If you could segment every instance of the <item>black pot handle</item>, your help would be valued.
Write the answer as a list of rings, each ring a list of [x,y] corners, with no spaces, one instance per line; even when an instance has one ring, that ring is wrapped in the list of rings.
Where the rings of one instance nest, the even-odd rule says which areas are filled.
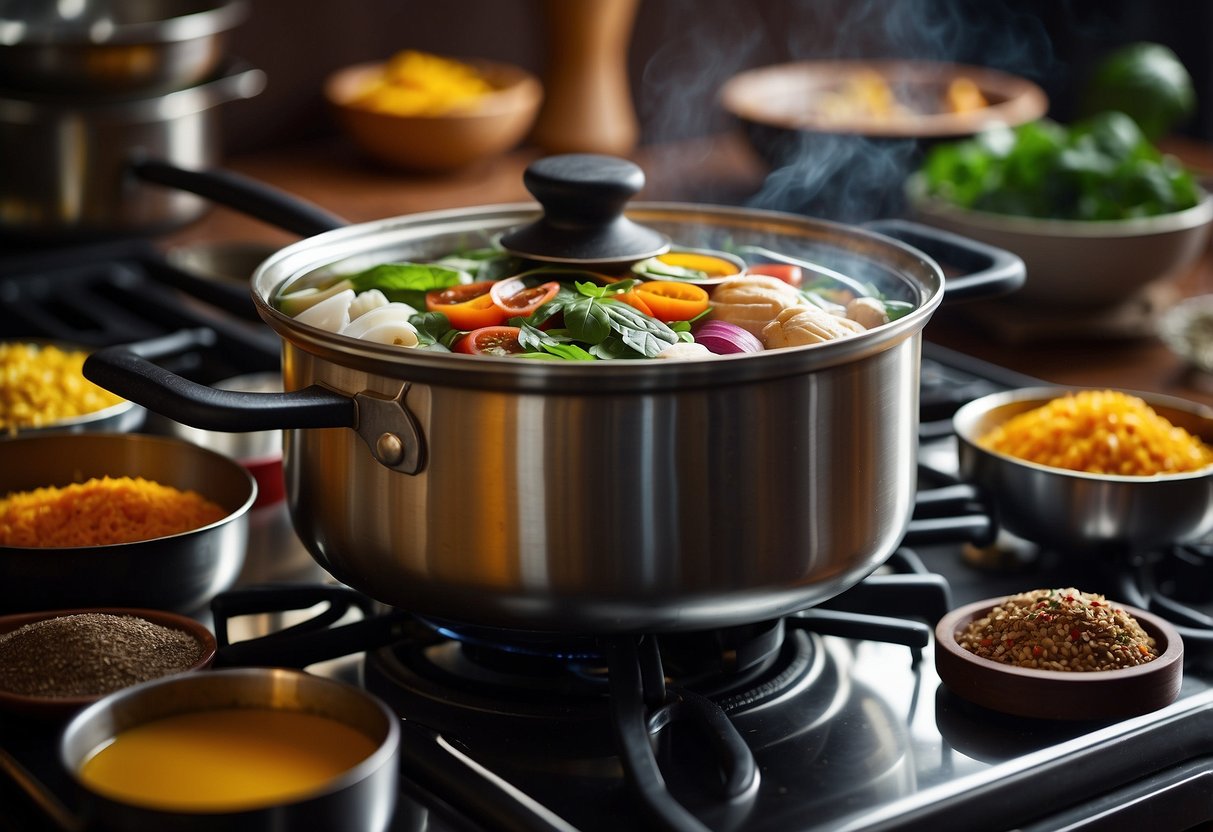
[[[419,474],[427,463],[426,445],[420,425],[404,403],[411,385],[405,382],[393,398],[368,390],[348,396],[318,385],[284,393],[258,393],[215,389],[189,380],[159,366],[151,360],[189,349],[213,346],[216,335],[204,328],[182,331],[135,344],[112,346],[93,352],[84,362],[83,373],[88,380],[175,421],[205,430],[225,432],[245,432],[280,429],[349,428],[356,431],[381,465],[402,473]]]
[[[943,303],[992,298],[1011,293],[1022,287],[1026,278],[1026,268],[1022,259],[1011,252],[940,229],[911,221],[898,219],[868,221],[863,227],[909,244],[943,266],[950,266],[964,273],[946,278]]]
[[[181,168],[161,160],[141,158],[131,160],[130,170],[141,179],[192,193],[288,231],[307,237],[346,226],[347,221],[307,201],[231,171],[221,169],[193,170]]]
[[[183,378],[155,364],[152,359],[161,358],[190,349],[212,347],[217,339],[210,329],[191,329],[135,344],[111,346],[94,352],[85,360],[83,375],[100,386],[173,420],[202,429],[226,432],[238,432],[300,428],[355,427],[357,423],[357,407],[353,399],[317,385],[287,393],[257,393],[215,389]]]

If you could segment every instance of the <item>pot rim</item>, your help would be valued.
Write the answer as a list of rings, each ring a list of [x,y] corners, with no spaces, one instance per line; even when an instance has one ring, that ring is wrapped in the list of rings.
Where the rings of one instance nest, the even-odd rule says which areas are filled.
[[[359,340],[298,323],[270,303],[280,289],[306,276],[361,257],[369,264],[375,251],[423,241],[439,233],[496,231],[534,220],[541,212],[535,203],[514,203],[449,209],[399,216],[351,225],[299,241],[270,256],[256,270],[251,281],[253,300],[260,317],[286,341],[320,357],[342,363],[354,359],[373,372],[424,383],[469,385],[505,389],[605,392],[642,392],[755,381],[788,376],[848,363],[889,348],[921,331],[943,298],[945,284],[942,267],[918,249],[875,231],[779,211],[677,202],[633,202],[625,213],[633,222],[683,222],[726,230],[749,229],[819,240],[864,260],[883,266],[913,290],[915,309],[903,317],[858,335],[823,343],[747,354],[674,360],[626,359],[601,362],[543,362],[408,349]]]
[[[67,117],[76,117],[91,121],[108,121],[126,124],[149,123],[161,124],[210,110],[229,101],[253,98],[265,89],[266,73],[243,62],[235,61],[222,74],[189,87],[165,93],[117,98],[67,99],[37,93],[24,96],[0,94],[0,123],[36,125]]]
[[[162,44],[209,37],[231,29],[244,21],[248,13],[247,0],[217,0],[209,7],[170,18],[132,22],[116,22],[109,26],[54,25],[30,26],[23,21],[0,17],[0,44],[7,46],[51,46],[67,48],[80,48],[99,45]]]

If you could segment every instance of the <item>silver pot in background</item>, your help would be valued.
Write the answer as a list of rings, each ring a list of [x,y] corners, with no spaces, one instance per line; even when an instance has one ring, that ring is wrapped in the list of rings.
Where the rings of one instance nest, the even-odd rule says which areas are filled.
[[[167,231],[202,216],[210,203],[192,194],[142,183],[131,171],[132,162],[142,158],[163,159],[187,168],[207,168],[218,163],[220,144],[216,107],[226,102],[254,97],[264,88],[265,77],[262,71],[242,65],[201,84],[164,94],[106,99],[6,94],[0,95],[0,217],[0,232],[31,237],[94,237]]]
[[[143,0],[137,3],[121,0],[83,0],[72,4],[37,0],[15,0],[0,8],[0,87],[21,92],[82,96],[161,93],[193,86],[212,76],[224,61],[228,32],[245,19],[248,9],[245,0]]]

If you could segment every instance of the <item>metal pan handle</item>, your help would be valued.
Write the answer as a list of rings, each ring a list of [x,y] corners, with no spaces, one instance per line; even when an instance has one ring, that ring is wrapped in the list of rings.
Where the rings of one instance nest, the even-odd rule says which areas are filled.
[[[154,359],[190,349],[215,345],[216,336],[212,330],[203,328],[182,331],[135,344],[112,346],[93,352],[84,363],[83,374],[89,380],[156,413],[197,428],[223,432],[243,432],[280,429],[351,428],[357,432],[381,464],[404,473],[417,474],[425,467],[425,445],[420,427],[403,402],[410,386],[407,382],[393,399],[369,392],[348,396],[318,385],[284,393],[263,393],[221,390],[188,380],[154,363]]]
[[[942,302],[949,303],[959,301],[993,298],[1013,292],[1022,287],[1026,279],[1026,266],[1020,257],[1008,251],[940,229],[911,221],[897,219],[873,220],[864,224],[865,228],[909,244],[940,264],[954,267],[964,273],[947,277]]]
[[[161,160],[137,158],[131,161],[130,168],[132,173],[141,179],[192,193],[285,230],[307,237],[346,226],[348,221],[307,201],[231,171],[221,169],[195,170],[184,169]]]

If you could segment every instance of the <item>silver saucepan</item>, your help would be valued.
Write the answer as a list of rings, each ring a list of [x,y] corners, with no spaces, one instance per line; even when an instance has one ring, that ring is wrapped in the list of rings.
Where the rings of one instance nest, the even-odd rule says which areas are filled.
[[[921,331],[946,295],[942,267],[919,249],[877,231],[775,212],[685,204],[636,204],[625,219],[692,249],[752,245],[831,268],[916,307],[907,316],[852,338],[811,346],[688,361],[536,362],[405,349],[356,340],[301,324],[274,308],[275,295],[298,281],[393,261],[432,258],[534,223],[563,224],[530,204],[430,212],[335,229],[287,247],[260,265],[251,283],[259,314],[283,339],[284,394],[244,394],[193,385],[148,361],[154,349],[109,348],[91,356],[84,370],[90,379],[175,420],[212,430],[285,429],[284,462],[289,508],[298,533],[318,562],[340,580],[383,602],[438,619],[482,626],[569,633],[685,631],[763,620],[810,606],[848,589],[881,564],[901,540],[911,515],[915,485]],[[968,260],[991,258],[988,270],[946,283],[949,297],[988,296],[1016,288],[1024,279],[1019,258],[978,245],[964,248]],[[565,205],[582,212],[602,194],[577,194],[588,177],[574,164]],[[945,246],[959,238],[888,222],[881,230]],[[621,210],[629,187],[607,187]]]

